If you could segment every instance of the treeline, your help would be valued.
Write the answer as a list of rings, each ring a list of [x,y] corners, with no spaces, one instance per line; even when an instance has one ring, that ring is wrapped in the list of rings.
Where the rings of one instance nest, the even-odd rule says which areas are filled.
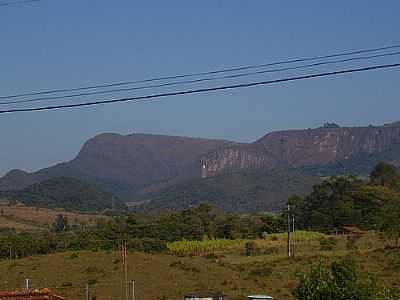
[[[313,191],[308,195],[304,197],[294,196],[289,199],[289,203],[292,209],[292,213],[295,217],[297,226],[301,228],[306,229],[325,231],[333,231],[345,225],[355,225],[366,230],[382,230],[387,232],[394,231],[392,232],[400,231],[400,227],[396,219],[400,218],[400,175],[394,166],[381,162],[373,169],[368,180],[362,180],[352,176],[346,176],[332,177],[313,187]]]
[[[214,209],[205,203],[197,207],[179,212],[165,213],[153,216],[136,214],[117,216],[107,219],[98,219],[96,226],[70,226],[66,217],[60,214],[56,220],[51,231],[39,233],[26,233],[6,232],[0,233],[0,258],[25,256],[69,250],[109,250],[116,249],[125,242],[130,250],[157,252],[165,250],[167,243],[180,240],[227,239],[254,239],[262,237],[266,233],[275,233],[287,230],[287,214],[274,215],[261,213],[249,215],[227,213]],[[398,245],[400,237],[400,176],[395,167],[384,163],[379,163],[372,172],[368,180],[363,180],[350,176],[333,177],[315,185],[312,192],[306,197],[292,196],[289,201],[297,229],[332,232],[345,225],[356,225],[366,230],[374,229],[383,231]]]
[[[51,231],[39,233],[19,233],[7,231],[0,234],[0,258],[18,258],[26,256],[71,250],[116,250],[125,242],[129,250],[149,252],[158,252],[166,250],[167,243],[185,239],[191,240],[216,239],[248,239],[259,238],[265,233],[281,232],[285,227],[285,221],[279,216],[265,214],[244,216],[236,214],[229,214],[218,211],[205,204],[198,207],[180,212],[168,213],[155,216],[138,215],[120,216],[109,219],[99,219],[96,225],[92,227],[82,226],[70,226],[67,218],[60,214],[55,221]]]

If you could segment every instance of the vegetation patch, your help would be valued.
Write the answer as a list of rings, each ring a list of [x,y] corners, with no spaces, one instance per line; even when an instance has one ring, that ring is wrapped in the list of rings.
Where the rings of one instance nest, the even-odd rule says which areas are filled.
[[[226,251],[239,249],[243,249],[247,241],[239,239],[237,240],[221,239],[207,239],[205,240],[185,240],[173,242],[167,245],[168,250],[175,254],[185,256],[191,255],[196,256],[202,255],[210,253],[217,251]]]

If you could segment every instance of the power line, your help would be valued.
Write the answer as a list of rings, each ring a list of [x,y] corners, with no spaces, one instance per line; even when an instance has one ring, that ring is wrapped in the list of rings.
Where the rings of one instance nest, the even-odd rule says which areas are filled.
[[[34,2],[38,2],[42,0],[23,0],[21,1],[12,1],[4,3],[0,3],[0,7],[6,6],[17,5],[30,3]]]
[[[43,91],[10,95],[4,96],[0,96],[0,99],[7,99],[48,94],[68,92],[104,88],[143,83],[176,79],[199,76],[233,72],[266,67],[279,65],[296,63],[330,58],[353,55],[372,52],[376,52],[384,50],[395,49],[400,48],[400,45],[393,45],[376,48],[372,48],[354,51],[331,54],[326,55],[295,59],[255,65],[244,66],[232,68],[222,69],[204,72],[185,74],[169,76],[155,77],[142,80],[121,82],[106,84],[95,85],[64,89],[47,90]],[[37,1],[41,0],[34,0]]]
[[[314,67],[333,64],[342,63],[352,61],[359,61],[368,59],[385,57],[399,55],[400,52],[394,52],[390,53],[380,54],[375,55],[356,57],[338,60],[321,62],[291,67],[258,71],[225,76],[201,78],[199,79],[173,82],[161,84],[143,86],[130,88],[114,89],[109,90],[75,94],[59,96],[45,97],[36,98],[23,100],[16,100],[12,101],[0,102],[0,105],[19,104],[51,100],[66,99],[87,96],[110,93],[117,92],[123,92],[127,91],[147,89],[152,88],[157,88],[176,85],[185,84],[204,82],[212,81],[217,80],[230,79],[262,74],[279,72]]]
[[[400,63],[394,63],[396,64],[379,65],[353,69],[348,69],[330,72],[320,73],[272,80],[238,84],[190,90],[166,93],[148,95],[135,97],[106,100],[65,105],[49,106],[30,108],[3,110],[1,110],[0,114],[8,113],[40,111],[49,110],[79,107],[98,105],[139,100],[145,100],[164,97],[182,95],[195,94],[213,91],[217,91],[249,87],[269,84],[307,79],[331,76],[336,75],[367,71],[390,68],[400,67]]]

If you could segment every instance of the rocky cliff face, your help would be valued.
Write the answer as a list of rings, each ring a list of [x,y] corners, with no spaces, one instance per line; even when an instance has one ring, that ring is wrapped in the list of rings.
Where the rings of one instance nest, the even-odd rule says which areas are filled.
[[[302,130],[292,130],[275,132],[268,134],[259,140],[253,143],[245,145],[236,145],[216,150],[204,157],[203,162],[202,173],[203,177],[213,176],[228,170],[249,169],[255,169],[262,168],[266,169],[287,168],[329,164],[337,161],[348,160],[355,156],[362,154],[373,154],[388,150],[391,147],[400,144],[400,122],[378,127],[328,128],[322,128]]]

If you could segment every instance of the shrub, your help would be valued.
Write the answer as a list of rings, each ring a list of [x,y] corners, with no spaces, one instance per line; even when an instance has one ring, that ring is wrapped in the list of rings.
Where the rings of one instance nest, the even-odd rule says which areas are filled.
[[[210,253],[204,256],[206,259],[213,260],[217,260],[218,258],[218,256],[214,253]]]
[[[171,267],[179,269],[183,271],[191,272],[195,273],[199,273],[200,271],[200,269],[196,267],[189,264],[187,264],[181,261],[176,261],[172,263],[171,262],[170,267]]]
[[[346,243],[346,249],[349,250],[357,250],[358,248],[357,242],[358,238],[359,237],[353,236],[347,236]]]
[[[96,279],[92,278],[94,279],[89,279],[87,283],[89,285],[95,285],[97,283],[97,279]]]
[[[253,241],[247,241],[245,245],[245,255],[247,256],[251,256],[260,254],[260,250],[256,243]]]
[[[331,237],[327,238],[324,238],[320,239],[320,250],[323,251],[331,251],[335,249],[337,245],[337,240],[335,238]]]
[[[251,270],[249,275],[251,276],[262,277],[266,277],[271,275],[272,273],[272,268],[269,264],[263,263],[259,264],[256,264],[254,268]]]
[[[353,263],[347,261],[343,262],[334,262],[329,268],[321,264],[317,267],[312,269],[308,274],[298,274],[299,283],[292,293],[296,300],[317,300],[321,299],[334,300],[357,300],[361,299],[365,300],[380,299],[382,298],[373,298],[376,293],[375,289],[375,284],[369,280],[365,281],[362,281]]]
[[[128,241],[127,246],[129,250],[130,250],[149,253],[158,253],[163,251],[167,249],[167,245],[165,242],[158,239],[142,238],[144,239],[133,239]]]

